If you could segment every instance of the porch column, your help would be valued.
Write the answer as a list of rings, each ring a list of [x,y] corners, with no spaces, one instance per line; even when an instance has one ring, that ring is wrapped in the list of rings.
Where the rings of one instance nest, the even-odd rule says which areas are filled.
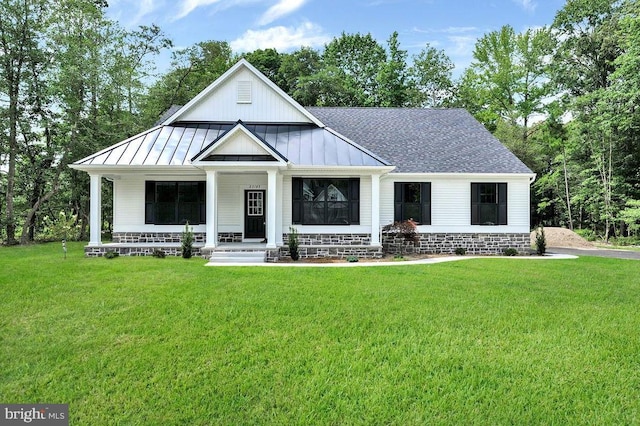
[[[277,178],[278,170],[268,170],[268,183],[267,206],[267,248],[276,248],[276,225],[277,221],[276,217],[277,215],[276,211],[277,197]]]
[[[283,219],[283,175],[279,172],[276,179],[277,183],[276,210],[277,208],[276,217],[276,246],[283,246],[283,233],[282,235]]]
[[[206,247],[212,248],[216,247],[218,238],[217,227],[217,188],[218,172],[214,170],[207,170],[206,173],[207,178],[206,183]]]
[[[102,223],[101,212],[101,198],[102,192],[101,188],[102,180],[102,175],[98,174],[90,174],[90,238],[89,245],[101,245],[101,227]]]
[[[380,241],[380,175],[376,174],[371,176],[371,246],[380,246],[381,242]]]

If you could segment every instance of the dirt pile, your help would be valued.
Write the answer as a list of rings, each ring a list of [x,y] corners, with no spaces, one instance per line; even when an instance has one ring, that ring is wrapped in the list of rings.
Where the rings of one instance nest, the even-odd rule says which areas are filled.
[[[574,232],[568,229],[557,227],[545,227],[544,229],[547,247],[585,248],[594,248],[594,245]],[[535,247],[535,239],[536,233],[534,230],[531,234],[531,245]]]

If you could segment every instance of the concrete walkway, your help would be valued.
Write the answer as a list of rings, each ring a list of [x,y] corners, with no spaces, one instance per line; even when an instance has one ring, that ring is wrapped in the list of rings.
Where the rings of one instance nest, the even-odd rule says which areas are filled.
[[[546,250],[550,253],[580,256],[591,256],[612,258],[640,260],[640,251],[605,249],[596,248],[590,249],[564,248],[556,247],[551,247]]]
[[[433,264],[474,259],[505,259],[528,260],[544,260],[567,259],[576,259],[577,255],[554,253],[550,253],[544,256],[515,256],[511,257],[505,256],[452,256],[428,258],[424,259],[407,261],[368,261],[364,260],[357,262],[321,263],[288,262],[276,263],[219,263],[209,262],[204,266],[251,266],[274,267],[361,267],[384,266],[403,266]]]

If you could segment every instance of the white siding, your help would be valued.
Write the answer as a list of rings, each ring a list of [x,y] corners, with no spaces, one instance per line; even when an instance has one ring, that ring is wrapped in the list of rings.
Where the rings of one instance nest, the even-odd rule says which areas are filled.
[[[191,109],[179,118],[179,120],[206,121],[229,121],[234,122],[240,119],[247,122],[281,122],[290,123],[311,122],[304,115],[248,70],[243,68]],[[238,81],[251,81],[251,103],[238,103]]]
[[[267,190],[267,175],[265,174],[220,174],[218,186],[218,232],[244,232],[244,191],[247,189],[256,189]],[[268,197],[268,190],[266,194]]]
[[[199,180],[197,177],[162,179],[158,177],[132,176],[125,175],[113,181],[113,215],[114,219],[113,228],[113,232],[182,232],[185,226],[179,225],[151,225],[145,224],[145,180],[153,180],[192,181]],[[205,225],[195,225],[193,228],[195,232],[205,232]]]
[[[523,176],[442,176],[395,176],[391,174],[381,180],[381,222],[383,226],[394,221],[394,182],[431,182],[431,190],[432,194],[431,205],[432,220],[430,226],[420,226],[420,232],[447,233],[529,233],[529,176]],[[507,182],[507,226],[485,226],[471,225],[471,182]]]

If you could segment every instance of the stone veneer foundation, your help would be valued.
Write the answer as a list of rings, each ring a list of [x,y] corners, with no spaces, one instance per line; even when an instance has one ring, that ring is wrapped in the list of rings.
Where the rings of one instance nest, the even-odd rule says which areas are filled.
[[[181,243],[182,232],[168,232],[164,233],[160,232],[122,232],[118,233],[113,233],[112,238],[112,243],[122,243],[129,244],[146,243],[144,244],[153,243]],[[194,243],[204,243],[206,240],[206,233],[202,232],[194,232]]]
[[[371,239],[369,234],[298,234],[298,251],[300,258],[336,258],[341,259],[350,256],[355,256],[361,258],[381,258],[383,255],[382,246],[374,247],[370,245]],[[288,245],[279,248],[279,257],[289,257],[290,253]],[[289,234],[283,234],[283,241],[287,243]],[[267,256],[267,261],[273,261],[270,256]]]
[[[369,244],[371,240],[369,234],[298,234],[299,254],[301,258],[345,258],[349,256],[356,256],[360,258],[380,258],[385,254],[454,254],[457,248],[464,248],[467,254],[484,255],[501,255],[506,248],[515,248],[521,255],[530,252],[530,235],[526,233],[492,234],[472,233],[425,233],[417,235],[415,241],[408,241],[402,236],[395,234],[382,234],[382,247],[373,247]],[[94,257],[102,256],[109,251],[117,252],[121,255],[138,256],[152,255],[155,250],[162,250],[167,255],[180,256],[182,251],[180,246],[182,233],[130,233],[113,233],[113,245],[97,246],[89,246],[85,248],[85,255]],[[281,258],[290,256],[289,247],[285,245],[276,249],[267,249],[266,262],[276,262]],[[203,253],[202,249],[206,240],[206,233],[194,233],[194,242],[193,255],[206,257],[208,253]],[[242,233],[219,233],[218,242],[242,242]],[[288,242],[288,233],[283,235],[283,242]]]
[[[402,236],[395,234],[382,234],[383,252],[391,254],[411,253],[418,254],[455,254],[456,248],[464,248],[467,254],[482,255],[502,255],[504,250],[508,248],[514,248],[521,254],[530,253],[530,233],[485,234],[479,233],[426,233],[417,235],[415,241],[408,241]]]

